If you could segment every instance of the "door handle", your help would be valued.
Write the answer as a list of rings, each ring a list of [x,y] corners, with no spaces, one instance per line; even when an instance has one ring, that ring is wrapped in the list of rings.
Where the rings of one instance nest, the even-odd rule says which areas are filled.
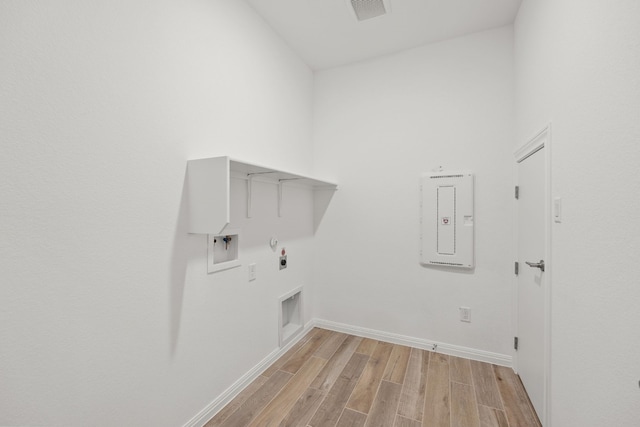
[[[544,260],[539,260],[541,261],[537,263],[531,262],[524,262],[531,267],[535,268],[539,268],[543,273],[545,270],[545,265]]]

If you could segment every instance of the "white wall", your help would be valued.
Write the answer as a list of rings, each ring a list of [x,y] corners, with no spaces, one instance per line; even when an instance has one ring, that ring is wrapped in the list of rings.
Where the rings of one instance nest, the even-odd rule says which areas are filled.
[[[257,183],[254,222],[243,220],[243,181],[234,182],[233,225],[243,226],[243,268],[206,276],[206,238],[186,235],[185,172],[187,159],[224,154],[294,172],[310,173],[311,162],[312,73],[243,2],[231,0],[145,1],[19,1],[0,1],[0,425],[126,426],[133,425],[182,426],[277,346],[277,296],[292,288],[311,283],[313,226],[310,195],[294,189],[287,192],[284,219],[276,218],[276,187]],[[290,268],[278,273],[275,255],[266,245],[271,234],[276,234],[289,251]],[[247,282],[246,262],[258,262],[258,281]]]
[[[513,185],[511,163],[513,119],[513,29],[506,27],[414,49],[379,59],[316,73],[314,123],[315,168],[318,174],[333,178],[340,184],[316,236],[317,242],[315,302],[318,318],[351,325],[510,356],[511,330],[512,242],[512,203]],[[419,264],[419,177],[440,165],[449,170],[469,169],[476,173],[476,267],[474,271],[454,271],[424,267]],[[461,323],[458,318],[458,306],[469,306],[472,311],[472,323]]]
[[[551,427],[636,426],[640,418],[639,361],[640,289],[638,285],[640,228],[638,220],[640,177],[637,171],[640,156],[640,3],[633,0],[614,1],[524,0],[515,24],[517,144],[523,143],[546,124],[552,122],[552,162],[553,196],[563,197],[563,222],[554,226],[552,241],[552,342]]]
[[[510,354],[512,150],[549,122],[553,123],[553,194],[564,199],[564,222],[553,229],[553,308],[552,426],[634,425],[640,415],[637,326],[640,322],[637,254],[640,229],[635,217],[640,180],[636,172],[640,151],[640,63],[639,4],[635,1],[525,0],[515,23],[516,115],[513,107],[512,30],[504,28],[407,51],[394,56],[318,73],[314,89],[312,74],[244,3],[230,0],[45,2],[8,0],[0,5],[0,425],[182,425],[277,346],[277,296],[303,283],[316,304],[305,315],[493,352]],[[248,283],[245,268],[207,276],[205,237],[186,235],[184,176],[186,159],[224,154],[300,173],[314,172],[341,183],[317,233],[317,247],[313,249],[309,193],[290,188],[283,219],[276,218],[275,187],[258,183],[254,221],[244,219],[244,182],[234,180],[233,225],[243,228],[243,262],[258,262],[258,281]],[[418,176],[437,166],[476,171],[476,269],[470,275],[418,266]],[[275,233],[289,251],[290,268],[280,273],[265,242]],[[472,324],[457,321],[459,305],[472,307]],[[315,89],[315,145],[311,145],[312,93]]]

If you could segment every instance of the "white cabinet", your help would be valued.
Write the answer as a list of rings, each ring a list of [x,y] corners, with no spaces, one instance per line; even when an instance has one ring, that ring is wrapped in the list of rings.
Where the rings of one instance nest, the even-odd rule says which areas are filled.
[[[232,176],[247,179],[247,216],[251,217],[251,209],[252,183],[254,179],[271,182],[278,186],[278,201],[280,206],[282,194],[282,186],[291,183],[304,186],[316,190],[337,190],[337,185],[333,183],[240,161],[224,156],[210,158],[190,160],[187,167],[189,223],[189,233],[210,234],[221,235],[230,222],[230,180]]]

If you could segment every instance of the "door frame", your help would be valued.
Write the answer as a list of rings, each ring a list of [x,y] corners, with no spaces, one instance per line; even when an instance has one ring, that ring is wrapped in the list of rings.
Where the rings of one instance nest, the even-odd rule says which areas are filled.
[[[544,315],[544,357],[543,408],[540,420],[544,427],[551,427],[550,421],[551,405],[551,325],[552,321],[551,314],[551,296],[553,267],[552,258],[552,205],[551,142],[551,123],[549,123],[525,143],[520,146],[514,153],[514,185],[518,186],[518,164],[522,161],[536,152],[544,148],[545,180],[545,237],[544,252],[545,268]],[[514,337],[518,337],[518,276],[514,274],[512,297],[513,299],[512,309]],[[518,232],[519,226],[517,201],[514,196],[514,251],[518,262]],[[513,369],[518,373],[518,352],[513,348]],[[521,261],[520,269],[525,262]]]

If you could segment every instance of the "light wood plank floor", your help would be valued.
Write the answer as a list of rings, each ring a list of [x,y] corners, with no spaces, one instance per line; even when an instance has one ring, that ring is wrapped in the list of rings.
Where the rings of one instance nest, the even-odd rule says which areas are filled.
[[[280,426],[323,427],[373,426],[388,427],[540,427],[527,395],[512,369],[321,329],[315,328],[279,359],[206,424],[206,427]]]

